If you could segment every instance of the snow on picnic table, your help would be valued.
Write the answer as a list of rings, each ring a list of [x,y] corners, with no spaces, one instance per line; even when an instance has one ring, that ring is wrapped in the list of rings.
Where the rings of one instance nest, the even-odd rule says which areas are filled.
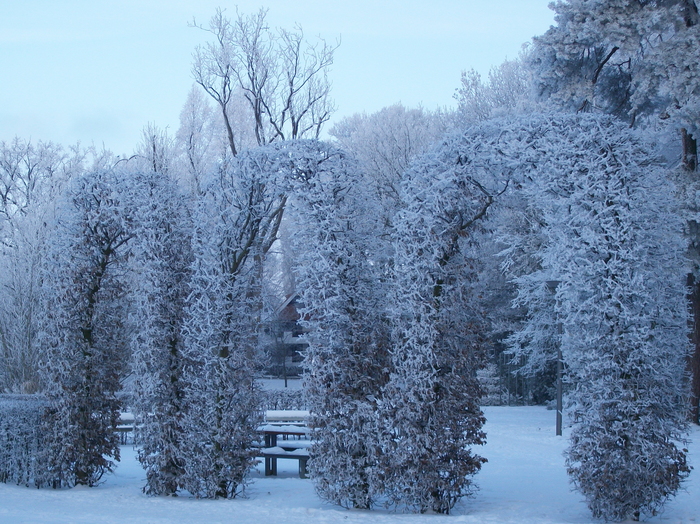
[[[67,523],[86,524],[160,524],[183,523],[292,524],[335,523],[360,524],[422,524],[443,523],[492,524],[515,523],[524,524],[585,523],[594,522],[580,496],[570,489],[562,455],[567,443],[566,437],[554,437],[554,412],[540,407],[486,407],[488,444],[474,450],[489,459],[475,479],[481,488],[474,496],[459,503],[452,516],[402,514],[379,510],[365,511],[347,510],[323,503],[316,497],[311,481],[298,478],[297,460],[278,460],[278,477],[264,477],[262,465],[254,474],[245,499],[227,500],[196,500],[186,496],[174,498],[150,497],[140,493],[146,476],[135,458],[135,450],[130,446],[122,446],[122,461],[114,474],[98,487],[67,490],[36,489],[0,484],[0,523],[27,524]],[[696,467],[681,493],[668,503],[665,512],[648,521],[669,524],[700,523],[700,441],[700,429],[695,425],[693,432],[694,441],[690,446],[690,460]]]

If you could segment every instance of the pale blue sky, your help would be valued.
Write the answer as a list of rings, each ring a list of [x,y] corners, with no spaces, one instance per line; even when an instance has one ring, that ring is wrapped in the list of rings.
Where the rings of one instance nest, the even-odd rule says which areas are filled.
[[[35,140],[52,140],[66,145],[76,143],[104,145],[118,154],[130,154],[146,124],[152,122],[174,134],[179,124],[179,114],[192,83],[190,67],[192,52],[197,44],[205,42],[208,34],[187,26],[195,16],[198,22],[206,23],[218,5],[234,15],[236,4],[243,13],[253,13],[263,6],[269,8],[268,21],[270,25],[290,28],[298,22],[310,38],[319,35],[330,41],[342,38],[331,73],[332,93],[338,109],[333,121],[357,112],[372,112],[399,101],[410,107],[421,104],[428,109],[453,105],[452,96],[459,83],[461,70],[473,68],[485,75],[491,67],[518,55],[523,43],[547,30],[553,22],[553,13],[546,7],[550,0],[273,0],[226,2],[207,0],[0,0],[0,140],[9,140],[15,136]]]

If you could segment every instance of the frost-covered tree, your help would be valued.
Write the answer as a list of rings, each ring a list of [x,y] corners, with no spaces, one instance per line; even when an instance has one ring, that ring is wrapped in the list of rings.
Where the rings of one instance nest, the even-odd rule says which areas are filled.
[[[661,128],[666,132],[658,138],[663,143],[679,143],[677,147],[668,147],[667,155],[674,161],[681,160],[682,167],[677,174],[682,199],[681,206],[690,212],[686,215],[691,259],[698,260],[697,201],[696,197],[697,145],[700,117],[700,74],[697,57],[700,50],[700,19],[697,0],[649,0],[641,2],[589,0],[567,0],[553,4],[557,24],[535,41],[532,62],[539,84],[540,95],[566,109],[606,112],[620,117],[633,124]],[[692,402],[695,422],[700,421],[700,339],[695,330],[696,349],[690,365],[694,377]],[[689,279],[692,285],[693,311],[700,312],[697,262]]]
[[[412,162],[440,140],[452,124],[452,116],[440,111],[429,111],[422,108],[406,108],[400,103],[384,108],[373,114],[358,114],[345,118],[334,125],[329,132],[341,148],[353,156],[367,175],[368,189],[373,189],[380,198],[386,221],[390,220],[399,206],[401,178]]]
[[[684,450],[678,448],[685,432],[686,400],[685,360],[689,349],[684,281],[685,267],[681,220],[674,214],[673,189],[657,159],[650,152],[655,148],[624,125],[607,116],[544,116],[504,128],[512,136],[510,154],[515,154],[520,164],[523,191],[540,210],[543,219],[540,267],[518,279],[519,301],[529,308],[530,322],[538,325],[555,320],[562,325],[561,348],[573,389],[570,396],[573,428],[566,461],[570,477],[587,501],[595,517],[611,520],[637,519],[642,514],[653,514],[674,494],[689,471]],[[542,304],[553,304],[545,297],[547,281],[557,282],[553,312],[542,311]]]
[[[133,233],[125,209],[128,197],[121,174],[111,171],[101,170],[88,173],[74,180],[68,188],[51,235],[43,278],[44,297],[43,362],[47,392],[51,403],[47,420],[49,437],[45,450],[52,466],[47,482],[54,486],[95,485],[105,472],[113,470],[113,460],[119,460],[119,442],[115,430],[121,405],[115,394],[120,390],[120,379],[126,357],[124,275],[128,243]]]
[[[479,134],[483,143],[483,151],[472,153],[489,156],[489,148],[496,152],[507,146],[508,138],[503,136],[501,128],[486,124],[491,120],[536,113],[542,108],[535,95],[533,72],[529,64],[531,47],[525,47],[517,59],[506,61],[490,70],[486,81],[474,70],[462,72],[461,83],[454,96],[458,103],[457,120],[463,128],[472,128],[467,132]],[[521,310],[510,307],[514,294],[514,286],[507,280],[513,273],[502,272],[496,267],[495,254],[505,246],[494,234],[498,242],[487,241],[482,244],[480,258],[491,258],[495,262],[486,266],[484,275],[486,306],[489,311],[491,337],[494,342],[490,358],[502,381],[513,385],[512,393],[519,401],[540,402],[550,399],[552,391],[550,376],[551,360],[547,358],[537,359],[523,352],[508,356],[506,340],[521,319]],[[517,191],[508,193],[506,200],[491,217],[489,228],[497,232],[503,224],[507,229],[520,232],[533,230],[539,218],[532,214],[527,202]],[[519,235],[533,245],[526,246],[524,242],[519,246],[518,261],[507,268],[517,272],[532,263],[531,257],[537,250],[535,234]],[[551,328],[533,333],[538,339],[551,347]],[[505,167],[503,163],[497,170]]]
[[[489,169],[487,155],[499,155],[493,150],[480,156],[481,138],[467,133],[448,138],[434,152],[423,157],[405,174],[404,205],[397,218],[393,237],[395,248],[395,282],[392,296],[394,335],[390,381],[386,386],[382,408],[382,422],[391,436],[386,449],[388,464],[384,479],[391,502],[421,511],[431,510],[447,514],[460,498],[472,492],[471,476],[479,470],[485,459],[471,452],[471,446],[483,444],[485,436],[482,430],[484,418],[479,405],[481,392],[476,373],[484,365],[487,327],[479,291],[480,264],[475,247],[482,224],[495,201],[508,185],[508,172]]]
[[[650,157],[643,155],[651,146],[613,128],[603,135],[609,153],[598,156],[599,165],[574,181],[578,186],[568,198],[570,217],[561,212],[550,224],[557,242],[546,255],[561,285],[563,320],[571,372],[576,374],[574,425],[567,461],[570,475],[588,501],[594,515],[617,519],[655,513],[677,490],[689,471],[684,452],[675,444],[682,439],[686,414],[684,368],[688,350],[683,251],[680,221],[673,214],[672,189]],[[578,300],[566,300],[566,295],[574,295]]]
[[[513,188],[493,218],[494,236],[500,249],[498,256],[502,273],[512,286],[508,298],[511,311],[499,311],[500,331],[506,335],[503,340],[505,357],[509,358],[507,369],[509,373],[532,380],[534,384],[531,401],[555,399],[554,381],[557,377],[559,341],[558,324],[554,311],[553,280],[547,285],[536,285],[527,299],[523,300],[522,289],[517,296],[514,282],[542,269],[541,254],[545,240],[543,229],[546,224],[542,211],[533,199],[522,191],[523,183],[528,180],[530,166],[526,162],[518,167],[517,163],[522,154],[522,150],[537,132],[527,124],[531,117],[520,118],[496,119],[491,125],[494,131],[486,142],[488,146],[503,151],[501,162],[505,164],[514,162]],[[534,129],[538,126],[539,117],[533,120]]]
[[[157,495],[171,495],[176,493],[184,473],[184,398],[186,394],[184,344],[182,329],[184,323],[191,261],[187,208],[172,178],[161,171],[130,174],[135,188],[133,207],[135,216],[131,251],[129,289],[131,306],[130,319],[131,371],[133,375],[131,407],[135,416],[140,461],[146,471],[145,493]]]
[[[45,236],[46,230],[43,226],[43,213],[37,212],[38,216],[33,214],[15,221],[13,225],[11,246],[5,246],[0,257],[0,286],[2,294],[0,300],[0,391],[16,393],[35,393],[41,389],[41,380],[38,372],[39,348],[37,337],[39,325],[40,299],[40,270],[41,258],[45,250]]]
[[[141,140],[136,149],[135,153],[130,162],[134,162],[139,166],[138,170],[146,172],[152,172],[173,177],[176,175],[175,150],[174,139],[168,134],[167,130],[162,130],[152,123],[149,123],[143,128]]]
[[[40,305],[40,264],[46,249],[46,223],[51,220],[52,204],[59,190],[68,178],[81,170],[84,152],[78,148],[73,148],[68,151],[53,143],[33,143],[16,138],[10,142],[0,142],[0,290],[0,391],[23,393],[32,393],[41,388],[38,366],[39,348],[37,341]]]
[[[553,4],[557,24],[544,34],[534,39],[534,49],[530,59],[543,96],[565,108],[581,111],[600,111],[618,116],[633,123],[641,117],[652,115],[661,120],[669,119],[683,130],[684,161],[691,170],[697,169],[697,142],[700,90],[697,56],[700,45],[700,19],[696,0],[651,0],[635,2],[624,0],[561,0]]]
[[[183,181],[193,194],[201,194],[207,175],[215,170],[216,160],[220,155],[223,144],[222,137],[218,131],[221,117],[217,115],[200,89],[195,84],[188,94],[187,99],[180,114],[180,124],[175,139],[175,146],[181,156]]]
[[[265,258],[276,239],[287,196],[280,178],[279,160],[282,155],[273,148],[258,148],[242,152],[207,187],[194,214],[193,243],[193,262],[186,320],[184,327],[187,364],[185,376],[188,384],[186,425],[187,441],[186,473],[183,486],[197,497],[234,497],[243,490],[247,473],[255,463],[255,433],[260,417],[260,395],[253,375],[262,362],[258,338],[261,327],[262,301],[261,287]]]
[[[319,142],[290,143],[288,171],[295,183],[291,211],[297,230],[293,238],[298,256],[295,272],[302,308],[303,325],[308,329],[304,382],[314,440],[310,470],[317,492],[323,499],[346,507],[369,508],[383,497],[382,463],[385,459],[379,416],[384,386],[388,379],[390,360],[388,316],[386,312],[388,278],[385,257],[388,238],[379,208],[378,194],[369,190],[363,171],[341,151]]]
[[[330,85],[327,75],[336,48],[321,40],[313,45],[306,41],[302,30],[270,29],[266,22],[267,11],[263,9],[250,16],[238,12],[232,21],[219,8],[207,27],[195,25],[212,35],[213,41],[196,49],[192,68],[194,79],[220,106],[231,154],[235,157],[244,147],[239,133],[252,130],[256,145],[264,145],[276,141],[309,137],[318,138],[323,125],[330,117],[333,107],[329,97]],[[242,126],[234,126],[232,115],[236,99],[241,96],[249,110],[249,121]]]
[[[462,72],[460,85],[457,89],[454,97],[458,104],[456,119],[461,127],[475,124],[504,114],[527,110],[528,106],[533,106],[533,84],[532,71],[527,65],[528,52],[526,50],[518,59],[505,61],[497,67],[492,67],[488,74],[488,81],[484,82],[478,72],[473,69]]]

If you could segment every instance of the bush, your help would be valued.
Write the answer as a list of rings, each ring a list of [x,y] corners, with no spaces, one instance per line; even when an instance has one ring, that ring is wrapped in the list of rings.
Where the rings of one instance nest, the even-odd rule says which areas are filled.
[[[267,390],[263,391],[263,409],[268,410],[299,410],[306,409],[305,400],[303,394],[303,390],[286,390]]]
[[[44,483],[46,467],[43,462],[41,450],[44,439],[42,433],[42,422],[48,402],[45,397],[37,395],[0,395],[0,481],[6,483],[13,483],[21,485],[41,487]]]

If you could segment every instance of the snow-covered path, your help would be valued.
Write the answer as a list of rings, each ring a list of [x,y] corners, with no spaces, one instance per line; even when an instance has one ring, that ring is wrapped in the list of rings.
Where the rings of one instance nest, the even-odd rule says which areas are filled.
[[[123,458],[116,472],[98,487],[56,491],[36,489],[0,484],[0,523],[151,524],[193,523],[282,524],[346,523],[351,524],[422,524],[442,522],[475,524],[506,523],[532,524],[567,523],[588,523],[592,520],[580,496],[570,490],[561,453],[566,446],[566,437],[554,437],[554,412],[538,407],[486,407],[488,444],[479,452],[489,460],[475,479],[481,488],[473,498],[461,502],[452,516],[397,514],[381,510],[365,511],[346,510],[324,504],[316,497],[311,481],[296,478],[296,461],[279,461],[280,477],[267,479],[258,471],[248,490],[248,498],[239,500],[195,500],[187,497],[169,498],[144,496],[139,489],[144,483],[144,474],[130,445],[122,448]],[[696,467],[682,493],[668,504],[665,512],[649,521],[673,524],[700,523],[700,483],[697,465],[700,461],[700,428],[693,427],[694,442],[690,446],[690,460]]]

